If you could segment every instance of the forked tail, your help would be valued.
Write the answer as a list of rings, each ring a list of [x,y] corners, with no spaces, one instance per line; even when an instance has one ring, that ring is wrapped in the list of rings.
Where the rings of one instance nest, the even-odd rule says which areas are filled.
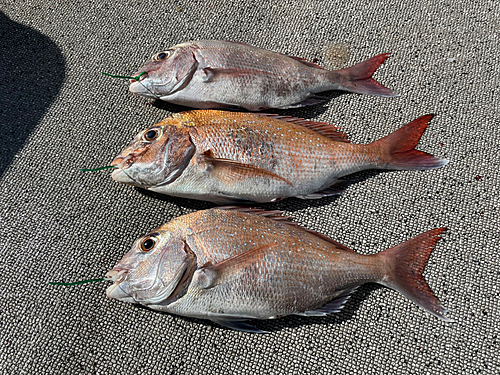
[[[381,156],[379,168],[394,170],[422,170],[439,168],[447,164],[449,160],[437,158],[427,153],[420,151],[414,149],[418,143],[428,124],[434,115],[430,114],[421,117],[413,121],[387,136],[376,141],[371,144]]]
[[[378,55],[355,65],[349,68],[342,69],[335,72],[341,74],[343,78],[340,89],[343,90],[356,93],[373,95],[385,97],[393,97],[399,95],[385,87],[372,78],[371,77],[379,66],[391,55],[387,53]]]
[[[380,283],[398,291],[428,312],[445,321],[454,321],[444,315],[447,311],[433,294],[430,288],[423,278],[422,273],[433,249],[440,236],[445,230],[445,228],[437,228],[421,234],[405,242],[378,254],[383,260],[386,266],[386,274],[384,278]]]

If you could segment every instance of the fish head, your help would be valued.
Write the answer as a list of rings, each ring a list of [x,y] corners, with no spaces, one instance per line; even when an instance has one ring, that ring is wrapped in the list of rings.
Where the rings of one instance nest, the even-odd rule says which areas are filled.
[[[196,58],[196,52],[197,48],[192,42],[187,42],[157,53],[141,68],[133,76],[137,76],[143,73],[138,80],[134,79],[130,80],[131,84],[129,88],[129,91],[140,96],[168,100],[168,96],[184,88],[190,81],[198,66],[198,62]]]
[[[116,167],[111,177],[116,181],[140,187],[147,188],[157,187],[169,184],[176,180],[187,167],[194,154],[196,149],[187,130],[177,126],[167,124],[167,119],[139,133],[129,145],[112,161],[111,165]]]
[[[160,228],[138,239],[124,258],[117,263],[113,269],[106,274],[105,278],[114,282],[106,291],[107,297],[126,302],[145,304],[160,304],[173,295],[186,278],[186,275],[192,275],[192,270],[195,263],[195,256],[189,249],[179,235],[174,235],[171,231]]]

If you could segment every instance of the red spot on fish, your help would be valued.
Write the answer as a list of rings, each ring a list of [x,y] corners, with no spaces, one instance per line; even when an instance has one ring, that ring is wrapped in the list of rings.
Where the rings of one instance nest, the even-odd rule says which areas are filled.
[[[312,62],[315,63],[316,63],[320,60],[318,58],[314,58]]]
[[[149,103],[145,103],[146,106],[150,106],[152,104],[148,102]]]
[[[484,177],[479,175],[475,177],[476,180],[480,180]]]
[[[443,146],[446,145],[442,142],[438,144],[441,146]]]

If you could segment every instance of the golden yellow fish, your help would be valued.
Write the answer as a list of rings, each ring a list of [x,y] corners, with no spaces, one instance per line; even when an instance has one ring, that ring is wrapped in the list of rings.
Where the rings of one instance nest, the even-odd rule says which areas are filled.
[[[334,186],[339,178],[365,169],[416,170],[439,168],[448,162],[414,149],[433,115],[423,116],[382,139],[366,145],[352,144],[343,133],[330,124],[283,116],[210,110],[198,110],[176,114],[139,133],[133,141],[110,165],[117,167],[112,176],[114,180],[169,195],[208,201],[220,204],[249,201],[270,202],[289,197],[313,199],[340,193],[339,188]]]

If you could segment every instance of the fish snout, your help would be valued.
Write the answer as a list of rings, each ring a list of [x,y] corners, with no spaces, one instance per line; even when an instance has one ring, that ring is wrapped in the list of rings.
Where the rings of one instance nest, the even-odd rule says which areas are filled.
[[[155,98],[158,96],[154,93],[154,89],[151,86],[151,82],[147,80],[148,76],[148,71],[139,77],[139,80],[133,79],[129,80],[130,84],[129,89],[130,92],[139,96],[150,98]],[[133,77],[136,77],[142,73],[140,72]]]
[[[127,269],[123,269],[118,267],[115,267],[105,275],[105,279],[109,281],[113,281],[114,283],[106,289],[106,294],[108,298],[115,299],[123,301],[134,302],[132,297],[121,288],[120,285],[126,278],[129,271]]]
[[[128,167],[130,163],[131,155],[124,156],[121,154],[112,161],[110,165],[116,167],[111,176],[114,180],[118,182],[129,183],[135,182],[126,174],[124,170]]]
[[[124,280],[129,271],[126,269],[120,267],[116,267],[106,273],[107,274],[103,277],[107,280],[115,282],[115,283],[120,282]]]
[[[119,155],[112,161],[110,165],[115,167],[120,168],[122,163],[123,163],[125,159],[126,158],[120,155]]]

